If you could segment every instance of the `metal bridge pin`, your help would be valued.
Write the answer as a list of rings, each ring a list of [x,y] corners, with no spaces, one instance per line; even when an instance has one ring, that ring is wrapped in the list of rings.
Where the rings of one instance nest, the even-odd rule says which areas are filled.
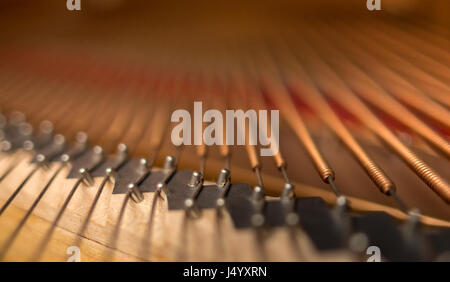
[[[163,171],[165,175],[163,180],[160,181],[156,186],[156,194],[162,198],[161,193],[167,183],[171,177],[172,177],[176,170],[176,158],[172,156],[167,156],[163,167]]]
[[[83,182],[88,186],[93,186],[94,184],[94,180],[91,175],[88,171],[87,169],[83,168],[82,167],[79,171],[80,175],[81,174]]]
[[[53,133],[54,128],[53,123],[47,120],[45,120],[40,123],[39,128],[40,132],[43,134],[49,135]]]
[[[260,227],[264,225],[265,221],[265,217],[261,214],[257,213],[259,214],[256,214],[252,215],[251,219],[252,225],[256,227]]]
[[[12,145],[9,141],[5,140],[4,139],[1,143],[1,149],[3,152],[7,152],[11,150],[12,149]]]
[[[230,181],[230,171],[228,169],[224,168],[220,171],[216,184],[219,188],[223,188],[226,184],[226,183]]]
[[[164,170],[171,170],[175,169],[176,165],[176,158],[172,156],[167,156],[164,164]]]
[[[126,144],[122,143],[120,143],[117,148],[118,149],[118,153],[122,154],[126,154],[128,152],[128,148]]]
[[[117,178],[117,172],[110,167],[106,168],[105,172],[107,176],[115,179]]]
[[[415,208],[412,208],[408,213],[409,216],[407,221],[406,222],[406,226],[405,226],[408,231],[409,229],[412,234],[415,230],[416,230],[419,225],[421,217],[421,213],[419,209]]]
[[[19,133],[24,136],[31,136],[33,132],[33,128],[29,123],[23,122],[19,124]]]
[[[413,208],[413,210],[412,208],[408,214],[411,216],[409,217],[411,217],[415,220],[419,220],[421,216],[421,213],[419,209],[417,208]]]
[[[128,185],[129,193],[130,197],[135,203],[139,203],[143,201],[144,200],[144,196],[142,192],[139,188],[139,187],[132,183]]]
[[[34,142],[30,140],[26,140],[26,142],[25,140],[22,146],[23,150],[29,152],[33,150],[34,150]]]
[[[66,142],[66,138],[61,134],[56,134],[53,139],[53,143],[56,145],[61,146],[65,144]]]
[[[46,156],[42,154],[38,154],[37,156],[36,154],[36,161],[38,164],[39,165],[45,167],[43,168],[49,169],[49,167],[50,167],[48,162]]]
[[[265,203],[265,195],[263,187],[259,186],[255,186],[253,192],[252,199],[255,211],[251,218],[251,222],[254,227],[260,227],[264,225],[265,221],[265,215],[264,217],[263,211]]]
[[[196,187],[200,182],[201,180],[202,182],[203,177],[201,173],[196,171],[194,171],[192,175],[189,183],[188,186],[192,187]]]
[[[93,153],[97,156],[102,156],[104,152],[102,147],[97,145],[93,148]]]
[[[216,200],[216,205],[218,208],[222,208],[224,207],[226,202],[224,198],[220,198]]]
[[[36,157],[36,161],[39,163],[42,163],[46,161],[46,157],[42,154],[38,154]]]
[[[289,212],[286,217],[285,220],[286,220],[286,224],[290,226],[293,226],[298,224],[299,220],[299,216],[294,212]]]
[[[337,206],[344,208],[347,208],[348,206],[348,201],[346,197],[344,196],[339,196],[336,201]]]
[[[263,200],[264,199],[264,195],[263,188],[259,186],[255,186],[254,188],[253,195],[253,201],[255,202],[259,202]]]
[[[220,195],[216,201],[216,207],[220,213],[223,208],[224,208],[226,203],[226,199],[225,198],[227,194],[230,187],[231,183],[230,171],[228,169],[224,168],[220,171],[216,184],[217,186],[220,191]]]
[[[60,159],[62,162],[66,163],[70,161],[70,156],[67,154],[63,154]]]
[[[349,246],[350,250],[356,253],[360,253],[366,249],[369,245],[369,239],[366,234],[361,232],[357,232],[350,237],[349,242]]]
[[[77,143],[84,144],[86,144],[88,140],[88,136],[85,132],[81,131],[79,133],[78,131],[75,138]]]
[[[188,208],[192,208],[194,205],[194,200],[189,198],[190,199],[186,199],[184,205],[185,203],[185,207]]]
[[[164,183],[158,183],[156,187],[156,192],[159,194],[162,190],[164,187]]]
[[[128,148],[126,144],[122,143],[119,143],[117,147],[117,152],[116,152],[114,164],[111,169],[114,172],[122,166],[126,161],[128,157]]]
[[[143,158],[141,158],[139,162],[139,171],[143,173],[148,171],[149,168],[147,159]]]
[[[190,197],[186,199],[184,203],[185,207],[185,211],[191,216],[195,217],[199,217],[200,213],[200,210],[196,207],[195,202],[203,187],[203,182],[204,180],[202,172],[194,171],[192,174],[190,182],[188,185],[194,189],[193,193]]]
[[[87,149],[87,143],[88,137],[86,133],[82,132],[77,132],[75,138],[74,144],[71,147],[68,153],[63,154],[61,157],[61,161],[65,163],[70,161],[73,158],[75,158],[79,156],[84,153]]]
[[[290,201],[295,198],[294,187],[295,186],[290,183],[285,183],[282,193],[281,197],[282,201]]]

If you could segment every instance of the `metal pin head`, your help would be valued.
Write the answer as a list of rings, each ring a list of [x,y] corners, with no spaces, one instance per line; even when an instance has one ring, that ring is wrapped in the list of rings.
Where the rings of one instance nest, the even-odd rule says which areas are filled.
[[[76,133],[76,137],[75,138],[77,143],[84,144],[86,144],[88,140],[88,135],[84,132],[81,131]]]
[[[220,170],[220,172],[216,183],[218,187],[223,187],[226,183],[230,181],[230,171],[228,169],[224,168]]]
[[[53,143],[56,145],[61,146],[65,144],[66,140],[66,138],[61,134],[56,134],[53,138]]]
[[[147,159],[143,158],[142,157],[139,161],[139,170],[143,172],[149,171],[148,170],[148,163]]]
[[[161,192],[164,187],[164,184],[160,182],[160,184],[159,182],[156,186],[156,192],[159,192],[157,193]]]
[[[297,225],[299,221],[299,217],[296,213],[292,212],[289,212],[286,216],[285,221],[286,219],[286,224],[290,226],[292,226]]]
[[[263,190],[263,188],[259,186],[255,186],[253,192],[251,196],[251,200],[253,204],[255,209],[261,212],[265,202],[264,188]]]
[[[34,147],[34,142],[30,140],[26,140],[26,142],[25,140],[22,146],[23,150],[28,151],[28,152],[33,150],[35,146]]]
[[[188,186],[193,187],[197,186],[199,183],[203,181],[203,177],[202,173],[198,172],[199,171],[194,171],[192,174],[190,181],[188,185]]]
[[[419,209],[417,208],[413,208],[408,212],[409,218],[408,217],[408,222],[411,226],[416,227],[420,221],[421,217],[421,213]]]
[[[283,189],[287,191],[293,191],[294,189],[294,185],[290,183],[286,183],[285,182],[284,187]]]
[[[410,216],[419,217],[421,216],[421,212],[418,208],[414,208],[410,210],[409,213]]]
[[[43,166],[45,169],[49,169],[50,167],[50,165],[48,161],[46,156],[42,154],[38,154],[36,157],[36,160],[37,164]]]
[[[117,172],[113,169],[110,167],[109,167],[105,169],[105,172],[106,176],[114,178],[117,178]]]
[[[30,136],[33,132],[33,128],[30,123],[23,122],[19,124],[19,133],[24,136]]]
[[[127,158],[128,151],[128,147],[123,143],[121,143],[117,146],[117,150],[115,158],[115,163],[116,163],[115,167],[116,169],[124,163]]]
[[[347,207],[348,205],[348,201],[346,197],[344,196],[339,196],[336,200],[336,205],[340,207]]]
[[[67,154],[63,154],[60,159],[61,161],[65,163],[69,161],[70,160],[70,156]]]
[[[41,154],[39,154],[36,156],[36,160],[38,163],[42,163],[46,161],[46,159],[45,155]]]
[[[294,185],[290,183],[285,183],[284,186],[281,197],[282,200],[290,200],[295,198],[294,187]]]
[[[0,146],[2,151],[5,152],[7,152],[11,150],[12,149],[12,145],[9,141],[5,140],[2,141]]]
[[[81,168],[79,171],[79,172],[81,175],[84,182],[87,186],[93,186],[94,184],[94,180],[88,170],[84,168]]]
[[[94,149],[92,149],[94,154],[97,155],[103,155],[104,152],[102,147],[98,145],[97,145],[92,148]]]
[[[194,205],[194,200],[193,200],[189,198],[190,199],[186,199],[184,202],[185,207],[188,208],[192,208]]]
[[[356,253],[360,253],[366,249],[369,245],[369,239],[365,233],[359,232],[352,235],[349,240],[349,246],[350,250]]]
[[[128,185],[129,193],[130,197],[135,203],[139,203],[143,201],[144,200],[144,196],[139,187],[132,183]]]
[[[128,148],[126,144],[122,143],[120,143],[117,148],[118,153],[121,154],[126,154],[128,152]]]
[[[199,218],[201,214],[201,211],[198,206],[195,205],[195,201],[193,199],[189,198],[187,199],[186,199],[184,203],[185,209],[186,214],[190,217],[193,218]]]
[[[253,192],[253,200],[256,201],[260,201],[264,199],[264,189],[260,186],[255,186]]]
[[[220,198],[216,200],[216,204],[217,208],[221,208],[225,207],[226,201],[224,198]]]
[[[252,225],[256,227],[260,227],[264,225],[265,221],[265,216],[259,213],[257,214],[252,215],[251,220]]]
[[[54,128],[53,123],[47,120],[45,120],[41,122],[39,126],[39,129],[42,134],[46,134],[48,135],[53,133]]]
[[[164,164],[164,170],[171,170],[175,169],[176,165],[176,158],[173,156],[167,156]]]

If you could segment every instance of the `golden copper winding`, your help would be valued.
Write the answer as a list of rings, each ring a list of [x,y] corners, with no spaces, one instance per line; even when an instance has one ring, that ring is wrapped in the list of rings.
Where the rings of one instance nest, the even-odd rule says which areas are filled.
[[[339,85],[332,83],[324,83],[320,86],[325,90],[324,92],[345,108],[359,119],[393,150],[427,185],[447,203],[450,203],[450,185],[441,177],[427,164],[418,157],[393,134],[390,130],[361,100],[354,92],[344,87],[336,87]],[[323,47],[323,52],[332,53],[334,60],[331,61],[336,70],[343,75],[344,80],[355,92],[360,93],[366,92],[375,93],[380,89],[371,87],[373,84],[368,76],[348,61],[344,61],[340,53],[333,49]]]
[[[320,117],[347,147],[370,178],[382,193],[388,194],[395,190],[395,184],[375,162],[371,159],[355,139],[313,83],[313,82],[304,69],[297,64],[291,64],[290,68],[284,75],[290,87],[296,90],[295,93],[301,97]],[[319,83],[330,83],[336,80],[327,68],[317,60],[314,65],[320,74]]]
[[[450,186],[448,182],[440,176],[429,166],[425,162],[421,160],[412,152],[406,149],[406,147],[402,144],[397,150],[404,160],[407,160],[407,163],[413,171],[415,171],[420,178],[437,194],[448,204],[450,204]]]
[[[283,157],[280,152],[279,152],[274,155],[274,158],[277,168],[285,167],[286,165],[286,163]]]
[[[294,105],[292,99],[286,91],[285,87],[273,79],[266,78],[262,82],[267,89],[267,93],[270,97],[271,100],[280,111],[283,116],[303,145],[316,168],[322,180],[327,183],[329,176],[333,179],[335,178],[335,173],[323,157],[312,138],[299,112]],[[281,160],[279,160],[281,165]]]
[[[256,150],[256,146],[250,145],[246,145],[246,149],[249,159],[251,166],[253,169],[257,168],[261,168],[261,164],[258,156]]]

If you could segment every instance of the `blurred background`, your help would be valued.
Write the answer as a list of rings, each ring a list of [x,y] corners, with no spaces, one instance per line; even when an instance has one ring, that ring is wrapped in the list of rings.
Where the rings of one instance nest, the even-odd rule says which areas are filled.
[[[11,75],[19,79],[31,77],[39,82],[32,86],[32,91],[44,91],[55,77],[63,78],[59,83],[64,86],[63,100],[73,95],[83,97],[95,94],[97,102],[107,98],[112,100],[126,89],[131,81],[147,81],[154,77],[171,77],[165,86],[169,87],[181,77],[196,75],[228,65],[237,65],[266,47],[281,45],[281,40],[303,38],[306,33],[321,36],[326,45],[335,45],[331,35],[342,35],[325,26],[341,25],[364,35],[367,39],[379,42],[389,50],[396,50],[394,39],[402,43],[405,37],[423,45],[414,46],[410,53],[425,51],[435,61],[447,65],[450,36],[450,0],[381,0],[381,11],[367,11],[365,0],[319,0],[311,1],[267,0],[213,1],[209,0],[167,1],[81,0],[82,11],[68,11],[64,0],[0,0],[0,65],[2,77],[7,82]],[[425,213],[441,218],[449,219],[448,206],[432,192],[397,158],[369,133],[362,123],[357,123],[346,111],[333,104],[334,108],[359,140],[367,143],[366,148],[398,184],[399,192],[411,206],[420,206]],[[339,181],[345,194],[393,206],[393,202],[379,192],[341,144],[335,140],[318,120],[317,116],[306,109],[303,114],[320,147],[339,176]],[[320,179],[305,153],[291,131],[282,124],[281,149],[288,160],[289,175],[296,181],[324,189],[329,189]],[[407,144],[418,149],[418,153],[438,170],[443,176],[448,178],[448,160],[439,156],[413,132],[391,117],[380,114],[383,120]],[[3,110],[10,111],[38,107],[30,105],[25,98],[14,104],[1,104]],[[448,101],[448,72],[441,72],[444,89],[440,88],[440,101]],[[245,152],[233,154],[234,165],[249,168]],[[448,139],[449,127],[430,120],[430,126]],[[279,173],[271,160],[263,160],[265,173],[279,177]],[[91,78],[96,78],[95,86],[88,91],[71,89],[72,85],[92,83]],[[184,158],[181,167],[197,168],[198,162],[193,158]],[[195,78],[190,77],[180,92],[192,93],[188,86],[195,85]],[[277,195],[283,182],[279,181],[276,187],[268,187],[268,194]],[[236,174],[234,180],[255,183],[255,179],[242,174],[242,178]],[[174,96],[159,93],[158,102],[174,99]],[[179,105],[192,106],[192,100],[178,98]],[[211,179],[217,176],[217,169],[206,170]],[[151,98],[141,100],[143,106],[152,104],[155,100]],[[68,130],[61,126],[62,133],[73,134],[75,126]],[[381,54],[378,60],[384,64],[391,61]],[[427,84],[421,90],[435,94]],[[378,40],[385,33],[391,38],[385,41]],[[144,145],[137,153],[148,154]],[[39,107],[52,101],[40,100]],[[377,37],[372,37],[372,32],[379,30]],[[352,40],[354,45],[360,45],[359,40]],[[415,63],[415,59],[408,57],[408,61]],[[126,98],[124,105],[133,98]],[[302,107],[301,100],[295,106]],[[76,130],[85,130],[81,126]]]
[[[185,36],[190,37],[227,40],[228,36],[241,37],[265,33],[267,29],[320,18],[348,20],[365,17],[377,18],[382,17],[393,17],[425,26],[434,29],[448,30],[450,26],[450,9],[449,2],[445,0],[381,0],[382,11],[367,11],[365,0],[353,0],[339,1],[327,0],[305,1],[286,0],[272,1],[254,1],[250,0],[236,1],[218,1],[196,0],[191,1],[99,0],[81,0],[82,11],[68,11],[64,0],[1,0],[0,7],[1,41],[8,43],[18,40],[39,41],[54,39],[68,41],[87,42],[100,41],[104,44],[118,44],[140,46],[146,42],[156,42],[160,39],[166,39],[175,33],[180,37],[177,42],[182,42]],[[176,37],[170,39],[176,41]]]

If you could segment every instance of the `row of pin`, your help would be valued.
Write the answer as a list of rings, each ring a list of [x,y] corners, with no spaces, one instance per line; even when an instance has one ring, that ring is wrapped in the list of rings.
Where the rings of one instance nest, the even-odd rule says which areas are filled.
[[[79,184],[83,183],[87,186],[93,186],[94,182],[90,173],[104,161],[104,153],[101,147],[96,146],[92,149],[93,153],[93,161],[90,166],[79,169],[80,176],[71,191],[57,217],[53,222],[52,226],[56,226],[65,208],[73,195]],[[298,221],[298,217],[294,211],[295,195],[292,184],[288,180],[284,166],[279,169],[286,177],[286,183],[281,196],[281,200],[286,206],[288,211],[286,220],[289,225],[295,225]],[[189,184],[194,190],[192,196],[185,200],[186,211],[190,214],[196,216],[198,211],[195,207],[195,201],[200,192],[203,187],[203,175],[199,172],[194,172]],[[262,226],[264,222],[263,210],[265,201],[264,191],[257,185],[254,190],[252,198],[255,208],[255,213],[252,217],[252,223],[255,227]],[[140,202],[145,198],[139,189],[139,185],[144,179],[141,177],[149,173],[148,165],[145,159],[141,159],[139,169],[142,174],[135,182],[129,185],[129,197],[136,203]],[[221,193],[216,203],[218,210],[225,206],[225,198],[231,183],[228,169],[221,169],[217,183],[217,187],[221,189]],[[116,157],[115,165],[105,170],[107,177],[115,177],[117,170],[127,161],[127,147],[123,144],[119,144]],[[175,171],[176,167],[176,162],[174,157],[168,156],[163,169],[165,172],[165,177],[157,186],[157,194],[159,194]],[[346,201],[335,186],[333,181],[329,180],[331,185],[338,196],[337,207],[342,207],[347,205]],[[70,161],[74,154],[63,154],[60,159],[64,165]],[[83,134],[80,134],[77,144],[85,149],[86,139]],[[50,238],[53,231],[52,227],[45,238]],[[44,249],[47,243],[43,243],[40,249],[40,253]],[[258,169],[256,174],[261,177]],[[39,158],[37,167],[39,167]],[[3,250],[0,254],[4,254]]]
[[[67,164],[73,159],[75,159],[81,155],[87,149],[87,135],[83,133],[79,133],[76,137],[75,145],[71,148],[69,148],[68,153],[61,155],[60,159],[62,163],[60,167],[55,172],[48,183],[45,186],[19,225],[10,237],[10,241],[12,241],[18,233],[25,222],[47,190],[57,175],[62,169]],[[79,170],[80,176],[77,181],[65,203],[67,204],[80,183],[83,183],[88,186],[93,185],[93,179],[90,173],[104,161],[104,154],[103,149],[99,146],[95,146],[93,149],[93,163],[88,167],[84,167]],[[23,186],[31,177],[34,172],[39,168],[48,166],[48,162],[58,155],[58,150],[50,155],[38,154],[33,154],[37,164],[32,171],[10,197],[10,198],[2,208],[2,213],[14,198],[20,191]],[[9,124],[15,126],[19,125],[24,128],[30,128],[31,126],[25,122],[25,116],[15,111],[11,116]],[[23,133],[27,133],[23,148],[27,151],[31,151],[31,149],[37,149],[32,140],[31,130],[23,131],[18,132]],[[65,139],[60,135],[55,135],[54,139],[54,143],[60,146],[54,146],[60,148],[59,152],[60,154],[65,147]],[[126,146],[120,143],[118,150],[121,156],[124,155],[122,151],[126,151]],[[64,208],[59,211],[57,218],[52,222],[55,227],[64,210]],[[51,127],[51,123],[47,123],[43,122],[41,128],[45,129]],[[8,146],[8,140],[3,140],[3,146],[10,150],[12,146]],[[50,238],[52,230],[51,228],[46,238]],[[6,244],[4,248],[8,248],[10,244]],[[105,172],[107,173],[112,170],[110,168]],[[42,248],[45,248],[45,242]],[[6,253],[3,250],[1,254]]]
[[[82,168],[80,171],[84,178],[88,183],[92,182],[92,180],[87,170]],[[40,163],[45,163],[46,157],[43,155],[38,155],[36,158],[39,164]],[[257,192],[257,194],[261,194],[258,191],[262,189],[260,186],[259,188],[255,189]],[[56,140],[59,140],[62,138],[57,138],[55,137],[56,142],[60,142]],[[143,174],[141,178],[145,178],[146,174]],[[140,181],[141,180],[136,181],[139,183]],[[199,189],[201,189],[201,186],[199,186]],[[62,136],[58,136],[56,137],[60,137]],[[16,119],[19,120],[19,119],[20,118]],[[144,163],[143,165],[145,165]]]
[[[81,183],[87,186],[93,185],[94,181],[91,172],[104,161],[104,150],[98,146],[93,147],[93,157],[94,161],[92,165],[88,167],[84,167],[79,170],[80,175],[65,202],[65,203],[54,220],[52,226],[56,226],[71,198]],[[143,200],[143,196],[139,189],[139,186],[145,179],[149,175],[151,166],[153,163],[159,148],[159,144],[154,144],[153,151],[154,155],[151,159],[150,167],[145,159],[141,159],[140,168],[139,166],[140,175],[139,179],[129,185],[127,200],[129,198],[136,202],[139,202]],[[106,182],[116,177],[118,171],[128,159],[127,154],[127,148],[123,143],[118,146],[116,161],[114,166],[106,169],[106,175],[96,196],[97,200]],[[157,191],[159,194],[175,171],[176,162],[174,157],[168,157],[164,170],[166,173],[166,178],[157,185]],[[48,187],[49,187],[54,178],[61,169],[60,167],[47,184],[33,205],[28,214],[23,220],[25,222],[29,215],[40,200]],[[52,233],[52,228],[46,236],[47,240],[42,243],[40,250],[36,254],[40,254],[45,247]],[[135,149],[138,142],[140,142],[140,138],[135,138],[133,142],[131,142]],[[83,225],[85,229],[89,219],[89,215]],[[91,207],[90,215],[95,207],[95,202]],[[16,235],[22,226],[18,226]],[[66,158],[65,163],[69,163],[69,158]],[[160,122],[165,122],[161,119],[161,115],[159,115]],[[162,134],[158,142],[162,142]],[[160,127],[164,124],[154,125]],[[112,144],[113,140],[107,140]],[[92,126],[92,122],[87,124]],[[82,234],[84,230],[83,228],[80,234]],[[14,235],[10,237],[13,239]],[[137,105],[139,103],[133,103]],[[95,111],[91,112],[95,114]]]
[[[264,197],[261,197],[261,195],[264,195],[264,188],[262,184],[254,189],[255,191],[255,210],[260,212],[261,208],[261,200],[264,204]],[[347,205],[347,200],[340,195],[337,199],[338,206],[346,207]],[[336,192],[337,191],[334,187],[334,179],[330,178],[327,181],[333,189],[337,195],[341,193],[340,192]],[[89,183],[89,180],[87,180],[89,177],[89,172],[85,169],[83,178],[83,182]],[[287,181],[284,188],[283,193],[285,189],[287,191],[293,190],[293,189],[288,181]],[[132,184],[135,185],[131,187],[130,191],[135,190],[139,188],[138,185],[136,185]],[[27,132],[26,127],[25,125],[24,128],[24,132]],[[292,206],[292,205],[287,205],[291,210]],[[398,199],[395,194],[393,194],[394,198]],[[164,183],[160,183],[162,187],[164,187]],[[286,201],[288,204],[292,202],[293,201]],[[260,215],[263,213],[259,212],[261,213],[256,213]],[[284,193],[288,195],[291,193]],[[134,192],[138,194],[140,192]],[[256,219],[255,222],[259,222]],[[398,202],[400,201],[395,200]],[[289,199],[289,197],[286,198]],[[259,172],[259,167],[258,170]],[[200,188],[201,190],[201,185]]]
[[[25,215],[8,238],[2,249],[0,251],[0,259],[4,256],[16,238],[22,228],[32,213],[43,197],[46,192],[57,176],[62,170],[65,167],[71,162],[81,156],[87,149],[87,138],[86,134],[80,132],[77,136],[76,140],[69,148],[66,153],[62,154],[59,160],[60,164],[53,174],[50,179],[42,189],[30,207]],[[8,205],[13,201],[14,197],[10,197],[8,201],[4,204],[2,208],[2,212],[4,212]],[[20,192],[21,186],[23,187],[23,183],[18,187],[13,194],[15,196]],[[36,170],[39,166],[37,164],[35,168]],[[84,179],[83,175],[80,182]],[[24,181],[29,179],[29,177],[24,180]]]

